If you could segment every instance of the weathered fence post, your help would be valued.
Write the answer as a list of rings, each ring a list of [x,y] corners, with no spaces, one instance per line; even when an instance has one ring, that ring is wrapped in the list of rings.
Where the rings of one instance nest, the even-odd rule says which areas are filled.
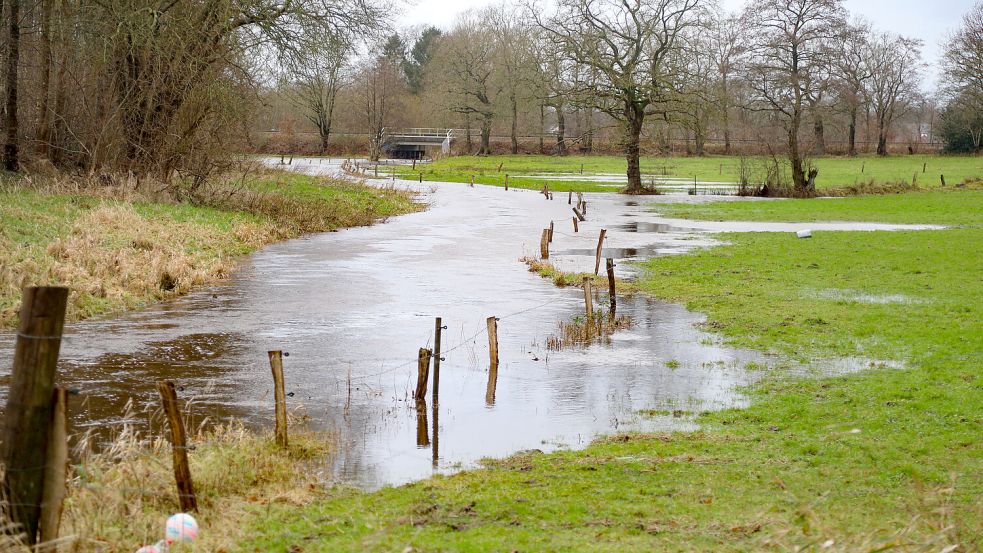
[[[925,163],[923,163],[923,169],[922,173],[925,173],[927,168],[927,162]]]
[[[572,205],[572,190],[571,190],[569,191],[568,192],[568,205]]]
[[[0,448],[0,459],[6,468],[4,486],[10,505],[10,520],[24,529],[29,544],[36,544],[44,494],[45,469],[50,439],[55,375],[60,346],[69,289],[61,287],[29,287],[23,293],[14,356],[13,366],[6,407],[4,435]]]
[[[540,246],[541,248],[541,258],[545,260],[549,258],[549,229],[543,229],[542,233]]]
[[[917,170],[913,175],[912,182],[912,186],[916,186],[917,184]]]
[[[428,424],[427,419],[427,410],[425,400],[416,400],[417,422],[417,430],[416,443],[418,447],[426,447],[430,445]]]
[[[426,348],[420,348],[418,355],[418,380],[416,390],[414,396],[415,400],[425,400],[427,388],[427,382],[429,374],[429,368],[432,351]]]
[[[275,437],[277,445],[281,447],[287,447],[288,441],[286,399],[283,370],[282,351],[275,350],[268,353],[274,384],[275,414]]]
[[[64,388],[55,388],[52,398],[52,416],[49,435],[39,526],[39,543],[43,544],[57,539],[63,510],[63,505],[67,492],[66,485],[68,473],[67,412],[68,390]]]
[[[580,222],[586,221],[586,217],[584,213],[583,213],[576,207],[572,208],[572,209],[577,218]]]
[[[601,229],[599,235],[598,244],[597,244],[595,260],[595,267],[594,274],[597,275],[598,274],[603,242],[606,234],[606,229]]]
[[[423,177],[423,172],[420,172],[419,175],[419,183],[421,183],[422,185]]]
[[[943,187],[947,186],[946,185],[944,177],[944,174],[940,174],[940,179],[942,188]]]
[[[493,369],[497,369],[499,363],[497,329],[497,317],[492,316],[487,318],[487,330],[489,346],[489,351],[490,365]]]
[[[412,170],[416,171],[415,170],[416,164],[416,160],[415,157],[412,161]]]
[[[169,381],[159,381],[157,385],[161,397],[164,413],[170,429],[170,440],[172,444],[172,460],[181,510],[185,512],[197,512],[198,508],[188,461],[187,452],[188,448],[184,425],[177,399],[174,382]]]
[[[551,220],[549,228],[549,243],[552,243],[553,239],[554,231],[554,221]]]
[[[439,379],[441,355],[441,340],[442,330],[446,328],[446,326],[442,326],[442,319],[438,316],[435,320],[435,342],[433,362],[434,375],[433,376],[433,382],[432,401],[435,406],[438,402],[439,392]]]
[[[616,285],[614,269],[615,265],[612,258],[607,258],[606,263],[609,291],[610,304],[611,318],[615,316],[617,306],[616,295]]]
[[[474,181],[474,175],[471,175],[470,178],[470,187],[474,187],[475,182]]]
[[[508,189],[508,184],[509,178],[508,174],[505,174],[505,178],[504,183],[506,192]]]
[[[588,323],[589,325],[593,318],[592,293],[592,278],[586,275],[583,280],[583,285],[585,305],[585,311]]]
[[[573,217],[572,219],[574,232],[576,233],[579,232],[579,228],[578,219],[577,217]]]

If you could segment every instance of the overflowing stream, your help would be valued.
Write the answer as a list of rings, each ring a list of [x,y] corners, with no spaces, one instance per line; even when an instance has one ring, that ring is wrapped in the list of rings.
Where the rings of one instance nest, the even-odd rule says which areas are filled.
[[[334,478],[370,489],[473,466],[479,459],[531,449],[579,448],[603,432],[693,427],[691,413],[744,404],[739,387],[753,381],[772,360],[759,353],[725,347],[698,327],[704,318],[677,305],[636,297],[619,299],[618,313],[630,316],[635,325],[591,346],[550,351],[545,344],[562,323],[583,313],[583,293],[577,288],[558,288],[528,270],[519,258],[538,255],[541,230],[555,222],[551,261],[563,270],[592,271],[599,229],[608,229],[601,257],[615,257],[620,277],[636,271],[631,259],[680,253],[715,243],[718,231],[891,230],[897,225],[828,223],[808,224],[694,222],[661,218],[642,200],[611,194],[586,194],[587,220],[575,234],[566,193],[555,193],[553,201],[534,191],[445,183],[394,182],[395,186],[415,189],[429,209],[377,225],[309,236],[272,245],[246,258],[230,280],[134,313],[68,325],[62,347],[59,383],[79,390],[70,407],[75,431],[120,425],[128,401],[140,409],[157,405],[156,380],[174,379],[183,398],[195,398],[190,408],[194,422],[240,419],[253,428],[270,428],[273,415],[272,381],[266,351],[283,349],[289,409],[314,428],[334,431],[338,438],[336,453],[324,462]],[[413,400],[418,350],[434,343],[434,316],[444,321],[439,403],[419,412]],[[486,318],[497,315],[501,362],[496,379],[490,383]],[[13,353],[14,333],[0,333],[0,394],[5,395]],[[337,173],[338,164],[315,159],[294,159],[290,169],[323,174]],[[706,201],[704,197],[679,195],[673,201]],[[604,294],[594,300],[605,307]],[[641,416],[640,409],[659,413]]]

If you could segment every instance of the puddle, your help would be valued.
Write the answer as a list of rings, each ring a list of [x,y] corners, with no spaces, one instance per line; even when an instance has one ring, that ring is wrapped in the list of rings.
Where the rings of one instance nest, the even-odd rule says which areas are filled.
[[[118,424],[126,403],[157,406],[156,379],[174,379],[183,398],[195,398],[192,424],[236,418],[255,428],[271,429],[273,417],[272,384],[266,351],[280,348],[290,355],[284,359],[289,409],[303,407],[314,428],[338,430],[340,448],[327,462],[334,477],[369,489],[469,467],[482,458],[503,456],[525,449],[580,448],[604,432],[693,427],[687,417],[643,417],[640,409],[697,412],[746,404],[737,389],[759,378],[770,361],[759,353],[723,347],[696,326],[705,319],[677,305],[636,298],[619,298],[618,313],[630,316],[635,325],[601,343],[551,352],[545,344],[559,323],[583,313],[583,296],[578,289],[559,289],[529,271],[519,258],[538,253],[542,229],[555,222],[552,262],[565,270],[592,271],[599,228],[609,230],[602,254],[620,259],[680,253],[717,242],[699,223],[665,220],[650,211],[648,202],[605,194],[585,194],[589,217],[575,234],[565,196],[549,201],[535,191],[452,184],[396,181],[396,185],[418,190],[431,208],[378,225],[309,236],[273,245],[245,259],[229,281],[153,307],[113,318],[67,325],[58,382],[81,391],[69,408],[75,431]],[[421,410],[413,399],[418,348],[432,347],[435,315],[443,318],[440,400],[436,410],[428,396]],[[486,317],[499,316],[499,367],[489,372]],[[294,159],[290,169],[330,174],[339,172],[338,161]],[[13,334],[0,332],[0,382],[7,382],[13,353]],[[631,275],[632,263],[617,266],[618,276]],[[681,201],[705,201],[698,197],[680,196]],[[779,224],[774,231],[798,228]]]
[[[815,293],[814,297],[821,299],[825,299],[837,301],[862,303],[871,304],[917,304],[927,303],[925,299],[915,298],[901,294],[873,294],[855,290],[843,289],[824,289]]]

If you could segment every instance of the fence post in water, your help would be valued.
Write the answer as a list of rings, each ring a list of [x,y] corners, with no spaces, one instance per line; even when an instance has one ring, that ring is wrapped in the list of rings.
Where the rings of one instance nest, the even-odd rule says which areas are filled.
[[[583,285],[585,305],[585,310],[588,326],[593,319],[592,292],[592,278],[586,275],[583,279]]]
[[[185,430],[178,403],[174,384],[170,381],[159,381],[157,385],[161,397],[164,413],[170,429],[170,440],[172,444],[172,460],[181,510],[185,512],[197,512],[198,509],[187,456],[187,444]]]
[[[498,350],[497,327],[497,317],[492,316],[487,318],[487,330],[489,347],[490,367],[497,370],[499,362]]]
[[[554,232],[554,222],[555,221],[551,220],[549,228],[548,238],[548,242],[552,244]]]
[[[441,340],[442,330],[446,328],[446,327],[442,325],[442,319],[438,316],[435,320],[435,341],[433,363],[434,372],[433,379],[432,402],[435,406],[438,402],[439,390],[439,376],[441,356]]]
[[[582,222],[587,220],[586,219],[585,214],[580,211],[577,207],[572,208],[572,209],[578,220]]]
[[[543,229],[541,237],[541,241],[540,245],[541,249],[541,259],[549,259],[549,229]]]
[[[505,174],[505,178],[504,183],[506,192],[508,189],[508,182],[509,178],[508,174]]]
[[[52,416],[49,435],[39,526],[39,543],[46,543],[57,539],[63,508],[63,503],[67,492],[66,485],[68,470],[67,415],[68,390],[64,388],[55,388],[52,398]]]
[[[5,480],[3,486],[9,500],[11,521],[24,529],[29,544],[34,544],[37,538],[44,488],[46,458],[50,440],[55,375],[69,290],[62,287],[31,287],[24,289],[5,416],[5,430],[2,442],[0,460],[5,467]]]
[[[579,232],[578,218],[576,217],[572,217],[574,231],[575,233]]]
[[[568,205],[572,205],[572,190],[571,190],[569,191],[568,192]]]
[[[423,173],[422,170],[419,174],[419,183],[421,183],[422,185],[423,177]]]
[[[425,400],[425,397],[427,389],[427,381],[429,374],[429,369],[430,359],[432,354],[431,350],[424,348],[420,348],[418,355],[418,378],[417,387],[414,396],[415,400]]]
[[[598,245],[597,243],[595,262],[595,267],[594,274],[597,275],[598,274],[603,242],[606,234],[606,229],[601,229],[599,234]]]
[[[470,178],[470,187],[474,187],[474,175],[471,175]]]
[[[276,350],[274,351],[269,351],[268,355],[274,382],[275,414],[275,437],[277,445],[281,447],[287,447],[288,442],[286,400],[283,371],[282,351]]]
[[[615,315],[617,306],[616,295],[616,285],[614,269],[615,265],[612,258],[606,258],[606,267],[608,280],[610,304],[610,312],[612,319]]]

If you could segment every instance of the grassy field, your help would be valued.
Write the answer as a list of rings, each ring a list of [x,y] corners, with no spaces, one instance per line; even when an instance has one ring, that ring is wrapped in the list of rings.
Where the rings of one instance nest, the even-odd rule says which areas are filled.
[[[401,169],[403,176],[409,179],[421,172],[425,181],[468,182],[473,175],[476,183],[503,186],[506,173],[511,187],[541,189],[545,181],[531,176],[550,174],[587,175],[608,174],[625,175],[626,163],[623,157],[607,156],[531,156],[460,156],[443,158],[431,164],[418,165],[416,172],[407,167]],[[914,155],[887,157],[826,157],[813,160],[820,172],[816,182],[819,189],[829,189],[863,183],[888,184],[909,183],[917,172],[917,185],[934,188],[940,185],[940,175],[944,175],[949,187],[970,178],[983,178],[983,157],[959,156]],[[739,182],[741,159],[735,156],[712,156],[708,157],[644,157],[641,162],[643,180],[665,176],[704,182]],[[558,191],[612,191],[612,187],[605,187],[589,180],[549,181],[550,189]],[[748,161],[752,177],[759,173],[763,158],[750,157]]]
[[[854,355],[859,373],[792,378],[776,368],[749,391],[754,401],[749,408],[700,415],[701,432],[613,436],[582,451],[517,455],[476,470],[369,493],[348,491],[301,509],[278,506],[259,511],[239,546],[246,551],[623,551],[627,550],[718,551],[780,550],[837,551],[979,551],[983,546],[983,431],[983,344],[983,285],[979,260],[983,258],[983,228],[977,192],[885,197],[881,203],[865,204],[865,198],[781,201],[764,208],[755,203],[706,207],[701,216],[740,216],[792,220],[815,208],[833,220],[895,218],[902,205],[917,205],[913,219],[963,226],[944,231],[818,233],[809,241],[786,234],[727,234],[726,245],[684,256],[657,258],[646,263],[641,288],[656,296],[683,303],[708,315],[708,325],[729,342],[815,362],[821,373],[832,365],[818,360]],[[960,203],[975,215],[952,212]]]
[[[11,176],[0,180],[0,328],[15,325],[21,289],[29,285],[62,284],[72,288],[68,317],[73,320],[134,307],[187,292],[196,286],[222,279],[233,269],[237,257],[272,242],[306,233],[373,223],[380,218],[418,208],[405,194],[293,174],[267,173],[245,182],[220,186],[209,197],[192,204],[141,195],[125,189]]]

